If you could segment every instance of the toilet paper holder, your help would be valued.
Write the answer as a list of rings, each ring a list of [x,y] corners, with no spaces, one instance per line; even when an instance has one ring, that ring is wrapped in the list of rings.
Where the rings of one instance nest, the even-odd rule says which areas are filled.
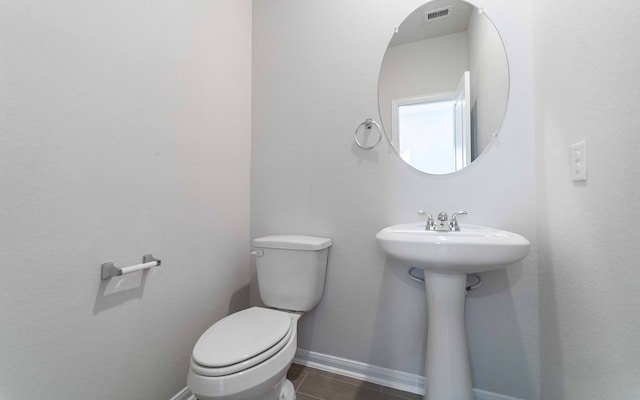
[[[101,279],[104,280],[109,279],[115,276],[119,276],[130,273],[138,271],[144,270],[161,265],[161,260],[154,258],[151,254],[147,254],[143,256],[143,263],[125,267],[116,267],[113,262],[108,262],[101,264]]]

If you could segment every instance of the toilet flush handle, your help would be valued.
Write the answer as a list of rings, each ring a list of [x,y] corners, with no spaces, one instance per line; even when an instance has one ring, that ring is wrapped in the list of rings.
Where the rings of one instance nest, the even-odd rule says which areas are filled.
[[[264,255],[264,251],[261,249],[257,249],[259,250],[251,251],[250,254],[255,256],[257,257],[260,257]]]

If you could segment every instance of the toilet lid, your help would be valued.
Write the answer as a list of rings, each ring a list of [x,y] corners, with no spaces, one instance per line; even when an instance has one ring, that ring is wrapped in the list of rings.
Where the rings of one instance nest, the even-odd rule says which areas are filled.
[[[243,362],[269,349],[283,340],[291,328],[291,316],[285,312],[257,307],[253,307],[227,316],[213,325],[200,337],[193,350],[193,360],[200,365],[211,368],[219,368]]]
[[[321,250],[331,246],[332,242],[330,238],[319,237],[300,235],[273,235],[256,238],[253,241],[253,246],[259,248],[269,248],[295,250]]]

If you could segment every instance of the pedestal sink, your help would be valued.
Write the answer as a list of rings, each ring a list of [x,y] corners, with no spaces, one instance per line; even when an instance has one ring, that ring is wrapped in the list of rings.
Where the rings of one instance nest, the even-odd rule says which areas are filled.
[[[376,236],[382,249],[390,256],[402,261],[407,265],[423,269],[427,298],[428,326],[425,370],[426,388],[425,400],[473,400],[472,385],[468,356],[464,323],[464,309],[466,281],[466,274],[482,272],[505,267],[525,258],[529,252],[530,244],[527,239],[514,233],[476,225],[460,224],[460,231],[439,231],[425,230],[425,222],[396,225],[382,229]]]

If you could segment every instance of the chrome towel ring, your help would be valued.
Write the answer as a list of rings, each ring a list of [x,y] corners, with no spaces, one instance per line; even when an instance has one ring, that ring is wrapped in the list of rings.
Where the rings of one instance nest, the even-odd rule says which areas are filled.
[[[354,135],[354,139],[357,145],[361,148],[365,150],[369,150],[373,148],[380,142],[382,135],[382,130],[379,124],[371,118],[367,118],[365,121],[358,125],[355,131]],[[377,129],[378,133],[378,137],[374,144],[370,145],[371,146],[366,146],[361,143],[358,138],[358,131],[363,125],[366,131],[371,131],[374,125]]]

